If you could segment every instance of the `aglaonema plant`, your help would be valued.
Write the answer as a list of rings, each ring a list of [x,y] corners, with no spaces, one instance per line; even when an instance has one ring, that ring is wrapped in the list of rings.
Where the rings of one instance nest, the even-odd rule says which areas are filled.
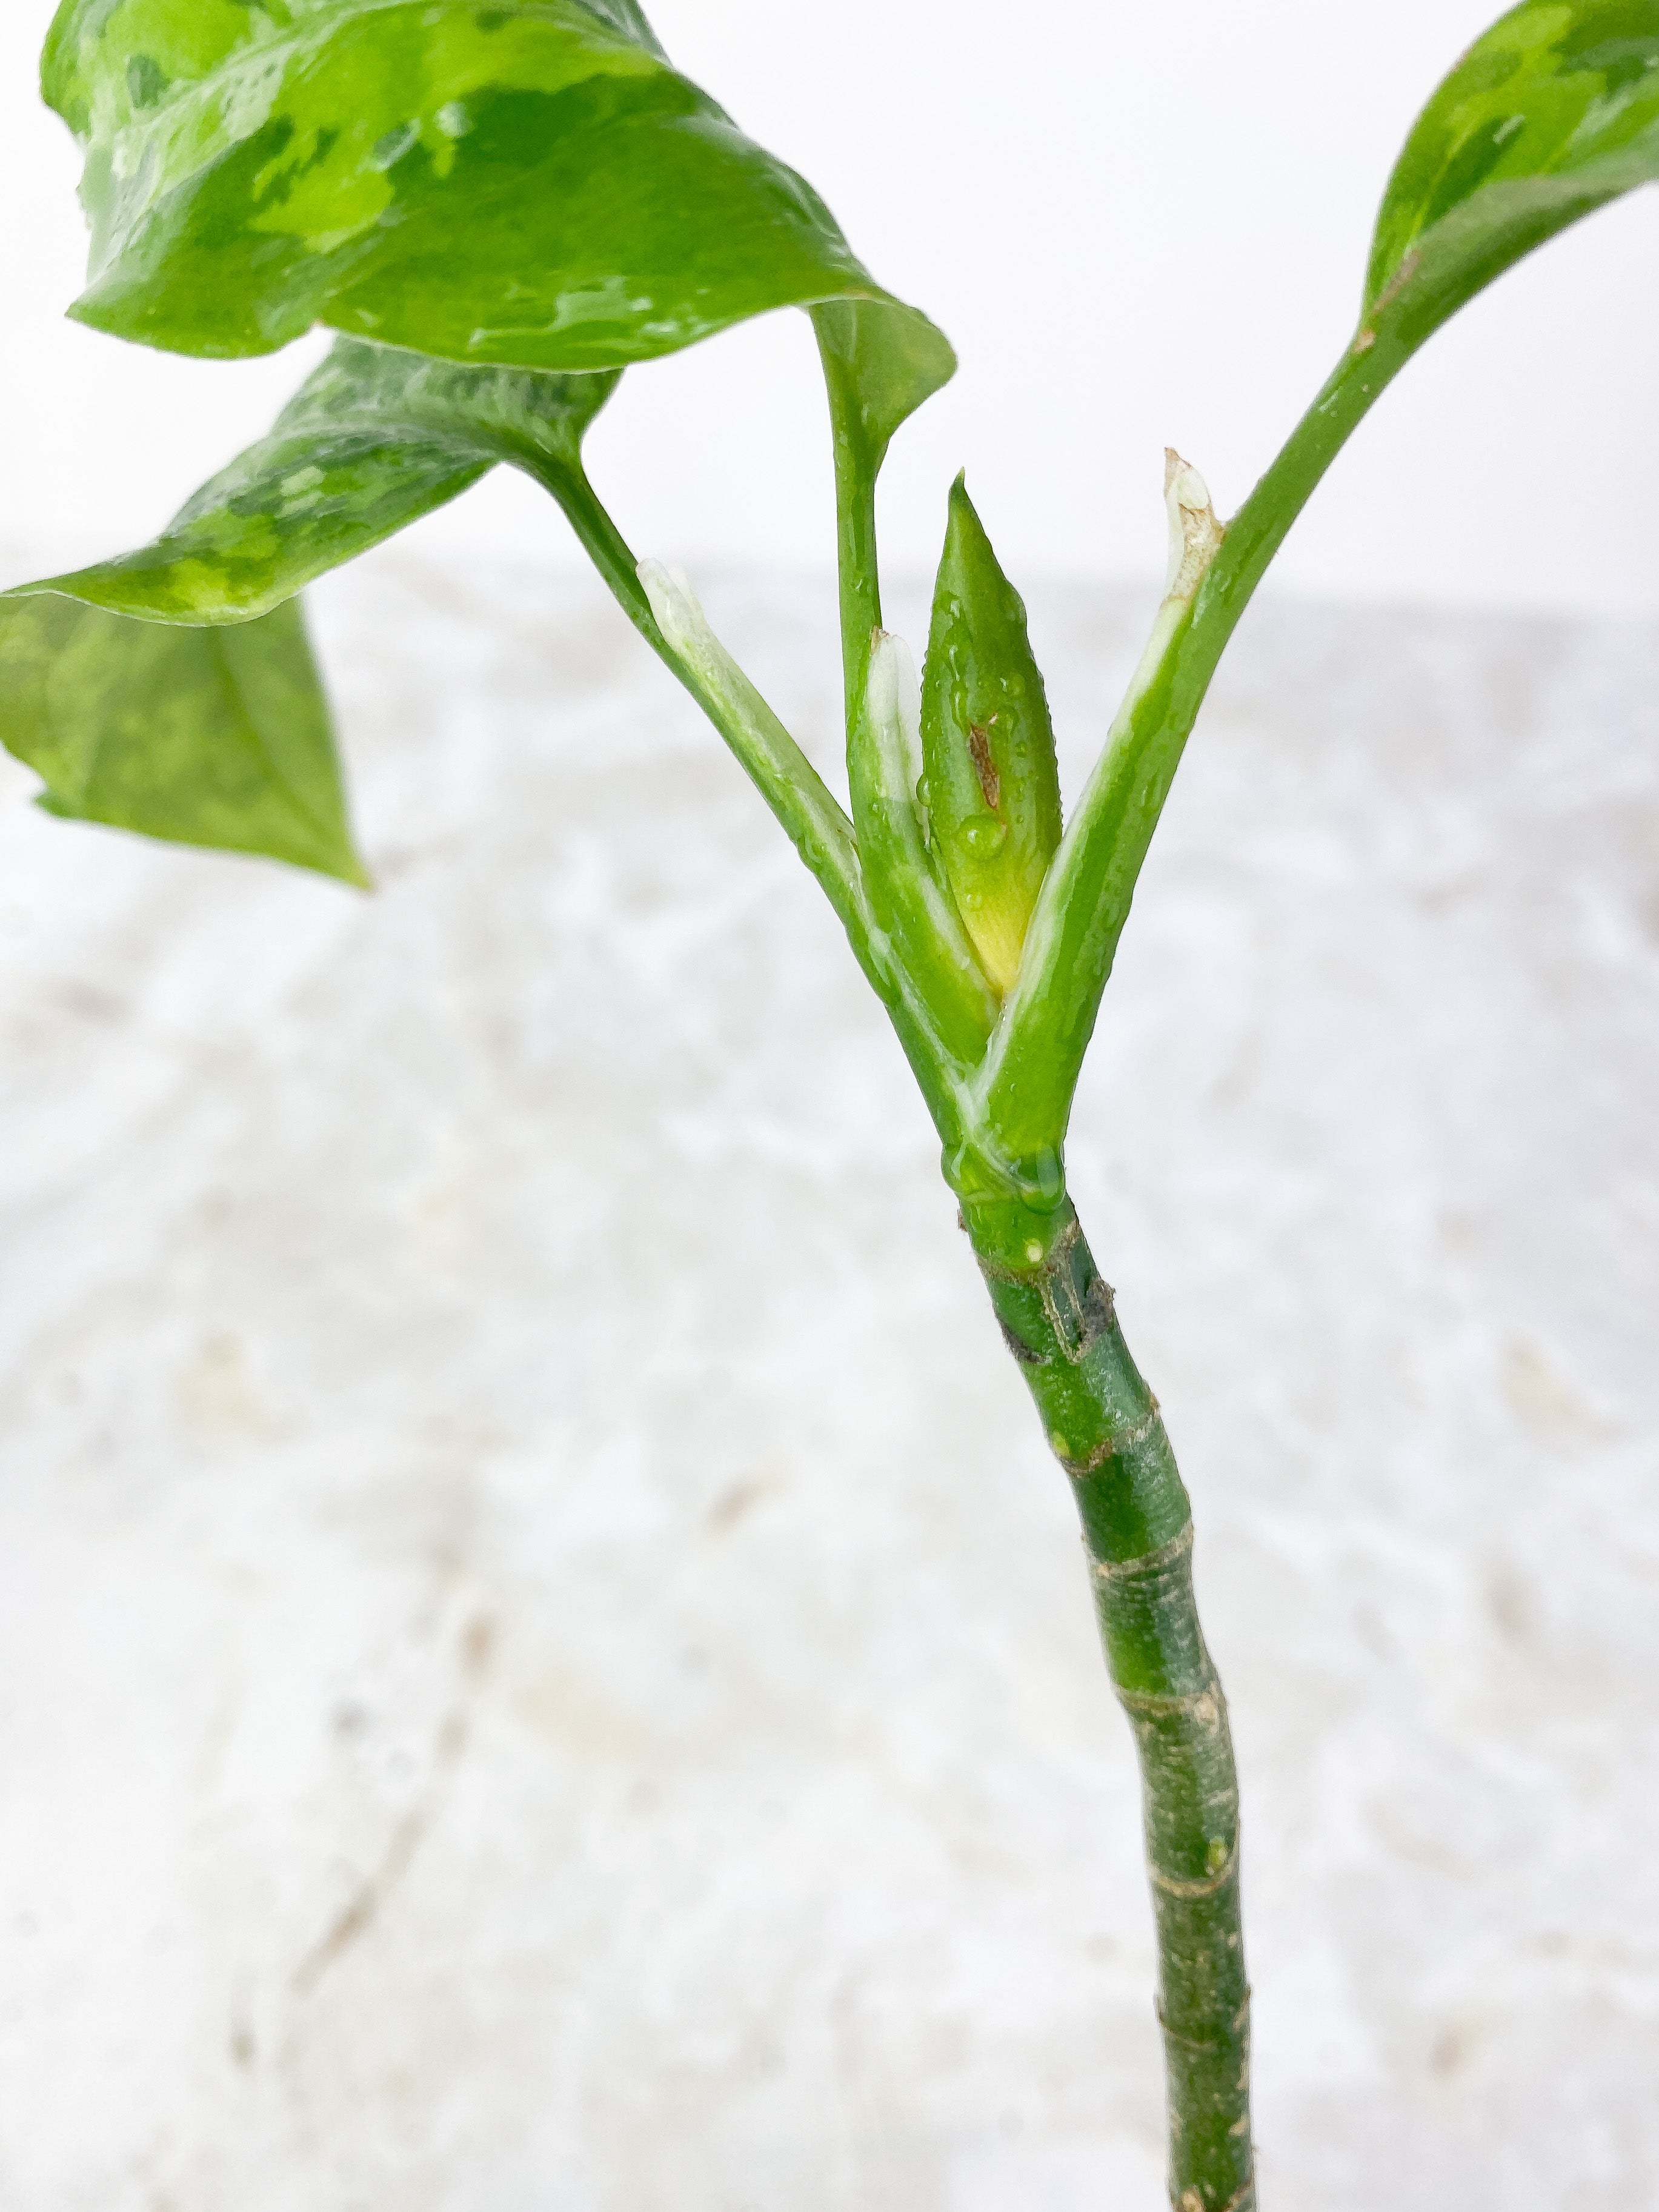
[[[1240,512],[1224,525],[1194,470],[1169,456],[1170,575],[1145,652],[1070,821],[1063,823],[1049,714],[1021,606],[960,479],[952,489],[923,669],[882,629],[874,490],[893,434],[953,373],[951,349],[929,320],[875,283],[814,191],[673,68],[632,0],[64,0],[46,41],[43,90],[83,145],[91,270],[73,315],[118,337],[203,357],[263,355],[324,324],[338,342],[266,437],[201,489],[150,545],[0,597],[0,737],[42,776],[51,811],[190,843],[264,854],[361,884],[327,712],[295,598],[303,586],[510,464],[550,491],[629,617],[730,745],[830,900],[903,1049],[941,1139],[944,1174],[1006,1341],[1077,1499],[1107,1662],[1140,1759],[1167,2071],[1170,2197],[1177,2212],[1243,2212],[1255,2202],[1249,2100],[1249,1993],[1241,1934],[1239,1808],[1226,1706],[1194,1605],[1192,1512],[1156,1401],[1135,1365],[1067,1192],[1064,1149],[1074,1090],[1147,848],[1218,658],[1260,580],[1329,462],[1413,353],[1479,291],[1555,232],[1659,174],[1659,0],[1523,0],[1472,46],[1423,110],[1386,188],[1352,342]],[[811,313],[827,384],[836,496],[850,817],[709,626],[685,580],[629,549],[584,473],[582,434],[629,368],[785,306]]]

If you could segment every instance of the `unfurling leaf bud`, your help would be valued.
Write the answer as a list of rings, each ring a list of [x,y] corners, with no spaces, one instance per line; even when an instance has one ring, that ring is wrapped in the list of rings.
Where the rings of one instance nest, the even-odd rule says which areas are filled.
[[[1165,599],[1191,599],[1221,544],[1225,531],[1216,514],[1204,477],[1173,448],[1165,448],[1165,493],[1170,524],[1170,553]]]
[[[700,674],[723,673],[731,659],[714,635],[684,568],[649,559],[638,562],[636,572],[663,635],[675,653]]]
[[[921,769],[919,738],[920,692],[913,656],[903,638],[881,630],[873,635],[867,685],[868,711],[885,747],[892,755],[896,787],[908,793],[913,793]]]
[[[936,586],[923,682],[921,739],[926,812],[937,856],[965,928],[997,993],[1005,996],[1016,976],[1031,912],[1061,833],[1061,813],[1053,732],[1042,680],[1029,646],[1024,604],[1003,573],[959,476],[951,490],[946,538]]]

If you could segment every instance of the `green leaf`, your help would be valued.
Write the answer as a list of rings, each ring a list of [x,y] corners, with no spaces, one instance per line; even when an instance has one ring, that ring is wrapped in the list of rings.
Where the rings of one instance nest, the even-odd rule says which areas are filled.
[[[1362,351],[1386,335],[1408,353],[1483,288],[1537,246],[1600,206],[1659,176],[1659,0],[1524,0],[1480,38],[1436,93],[1413,129],[1385,193],[1369,267],[1359,344]]]
[[[403,350],[343,338],[264,438],[204,488],[155,541],[135,553],[0,595],[0,739],[46,777],[51,810],[184,842],[267,854],[361,883],[366,879],[350,845],[328,714],[297,611],[280,610],[303,585],[459,494],[497,461],[516,463],[554,486],[580,478],[581,435],[617,385],[620,371],[576,376],[514,369],[467,369]]]
[[[933,843],[963,922],[993,986],[1004,995],[1014,982],[1032,910],[1061,834],[1060,798],[1053,730],[1043,682],[1029,643],[1024,605],[1000,565],[960,476],[951,489],[946,541],[938,575],[922,688],[921,738],[926,800]]]
[[[903,421],[953,376],[957,362],[948,341],[924,316],[896,302],[836,302],[815,307],[812,315],[830,393],[838,447],[845,443],[857,473],[873,483],[892,437]]]
[[[666,60],[665,53],[635,0],[585,0],[585,3],[595,15],[659,58]]]
[[[45,779],[40,804],[58,816],[116,826],[174,842],[273,857],[365,887],[369,880],[352,846],[329,719],[298,607],[292,605],[233,629],[185,628],[131,620],[52,593],[0,599],[0,740]]]
[[[579,471],[580,438],[619,380],[619,373],[565,376],[527,370],[466,369],[399,349],[343,338],[264,437],[201,489],[154,543],[131,554],[22,589],[64,592],[90,604],[157,621],[194,623],[236,623],[279,605],[318,575],[349,560],[464,491],[498,461],[526,467],[544,482]]]
[[[94,231],[88,286],[71,313],[118,336],[191,354],[228,356],[270,352],[319,322],[451,360],[583,373],[657,357],[767,309],[836,300],[885,301],[810,185],[743,135],[709,98],[665,63],[630,0],[64,0],[46,45],[44,90],[88,149],[82,196]]]

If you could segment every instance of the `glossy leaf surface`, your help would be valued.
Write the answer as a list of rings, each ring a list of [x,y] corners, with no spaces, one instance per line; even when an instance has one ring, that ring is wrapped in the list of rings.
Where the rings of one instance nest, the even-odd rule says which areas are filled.
[[[1387,336],[1410,351],[1480,290],[1537,246],[1595,209],[1659,176],[1659,0],[1525,0],[1477,40],[1434,95],[1413,129],[1386,191],[1368,272],[1361,348]]]
[[[830,390],[837,438],[848,440],[855,450],[858,465],[874,479],[894,433],[910,415],[952,377],[957,365],[954,352],[942,333],[915,311],[883,302],[836,302],[814,309],[813,319]]]
[[[160,621],[200,623],[242,621],[283,602],[313,578],[343,563],[457,495],[498,461],[509,461],[541,475],[579,469],[580,437],[617,385],[619,372],[570,377],[531,371],[465,369],[405,351],[343,338],[264,438],[202,489],[155,542],[134,553],[26,588],[63,592],[97,605]]]
[[[363,885],[368,879],[352,847],[329,719],[297,605],[230,629],[183,628],[133,620],[50,593],[0,599],[0,739],[45,780],[41,805],[63,817],[116,826],[174,842],[269,856]]]
[[[666,55],[636,0],[583,0],[590,10],[610,26],[661,59],[667,59]]]
[[[937,580],[922,690],[921,734],[926,799],[933,842],[959,914],[987,973],[1000,994],[1014,981],[1032,909],[1061,833],[1060,801],[1053,729],[1042,679],[1029,644],[1024,605],[1003,573],[960,476],[951,490],[946,541]]]
[[[659,356],[766,309],[838,299],[884,299],[811,186],[740,132],[714,101],[664,62],[631,0],[292,0],[266,8],[242,0],[64,0],[49,39],[42,77],[47,96],[87,145],[83,199],[94,230],[88,286],[72,312],[116,335],[189,353],[227,356],[272,351],[318,322],[456,361],[589,372]]]

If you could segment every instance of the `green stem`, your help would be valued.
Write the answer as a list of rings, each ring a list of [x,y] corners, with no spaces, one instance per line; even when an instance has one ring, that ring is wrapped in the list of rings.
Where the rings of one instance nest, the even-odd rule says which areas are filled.
[[[873,636],[882,624],[875,498],[891,428],[871,422],[858,366],[857,319],[821,310],[814,317],[830,411],[836,491],[838,596],[844,683],[844,717],[850,743],[862,714]]]
[[[557,501],[597,570],[636,629],[678,680],[697,697],[696,684],[662,636],[639,578],[637,560],[580,464],[561,465],[538,458],[533,471],[536,478]]]
[[[1192,600],[1167,599],[1103,753],[1042,890],[1018,975],[982,1068],[968,1140],[946,1163],[1004,1334],[1076,1492],[1109,1673],[1134,1735],[1142,1777],[1146,1859],[1154,1900],[1169,2106],[1170,2186],[1174,2212],[1253,2212],[1255,2199],[1249,2117],[1249,2000],[1240,1923],[1238,1795],[1224,1698],[1201,1633],[1192,1585],[1190,1508],[1157,1406],[1123,1342],[1110,1291],[1099,1275],[1065,1192],[1060,1155],[1073,1091],[1137,880],[1183,749],[1225,645],[1278,548],[1334,456],[1407,355],[1386,337],[1350,350],[1230,528]]]
[[[735,754],[824,890],[864,962],[872,927],[851,822],[763,696],[726,656],[720,672],[697,665],[665,637],[642,586],[636,559],[581,469],[548,465],[537,468],[538,478],[560,503],[587,554],[629,617],[665,665],[693,697]]]
[[[873,635],[882,624],[876,529],[875,489],[881,456],[872,459],[860,436],[839,408],[831,408],[836,495],[838,598],[842,650],[846,722],[850,733],[861,714]]]
[[[556,465],[538,456],[530,471],[559,503],[599,572],[641,635],[698,704],[753,781],[830,901],[863,971],[886,1009],[937,1127],[949,1146],[960,1146],[967,1127],[966,1071],[943,1048],[930,1009],[872,911],[852,823],[764,697],[727,656],[720,672],[694,665],[665,639],[641,581],[638,562],[580,465]],[[863,665],[867,677],[868,633]]]
[[[1006,1343],[1025,1376],[1054,1451],[1074,1486],[1109,1672],[1133,1734],[1142,1779],[1146,1851],[1158,1930],[1159,2016],[1167,2073],[1170,2192],[1174,2212],[1252,2212],[1255,2203],[1249,2106],[1249,1998],[1241,1929],[1238,1796],[1225,1701],[1201,1632],[1193,1593],[1191,1510],[1157,1405],[1134,1364],[1117,1323],[1112,1291],[1100,1276],[1068,1200],[1043,1214],[1010,1200],[988,1203],[969,1194],[963,1212]]]
[[[1061,1144],[1078,1078],[1139,876],[1181,757],[1225,646],[1279,545],[1336,454],[1409,355],[1404,342],[1386,333],[1350,349],[1236,518],[1191,602],[1166,601],[1150,646],[1038,896],[1020,969],[980,1077],[980,1140],[989,1155],[1008,1164],[1026,1160]]]

